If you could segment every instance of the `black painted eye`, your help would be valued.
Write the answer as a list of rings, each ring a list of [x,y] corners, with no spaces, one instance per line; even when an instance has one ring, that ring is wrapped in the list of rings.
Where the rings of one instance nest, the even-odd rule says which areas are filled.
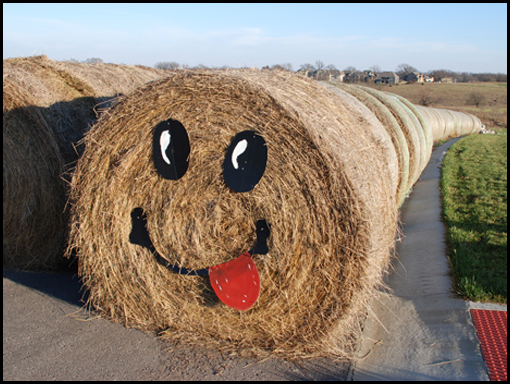
[[[253,189],[263,176],[266,167],[267,159],[267,146],[263,137],[255,131],[244,131],[237,134],[232,141],[227,151],[224,162],[224,178],[227,185],[236,192],[246,192]]]
[[[169,179],[176,180],[182,177],[187,171],[189,162],[190,146],[189,138],[186,129],[179,121],[169,119],[158,124],[155,129],[153,139],[153,158],[157,170],[164,178]]]

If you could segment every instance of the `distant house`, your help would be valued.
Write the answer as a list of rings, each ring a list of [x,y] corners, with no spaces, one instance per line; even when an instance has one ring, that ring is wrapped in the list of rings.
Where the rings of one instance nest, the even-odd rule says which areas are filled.
[[[451,77],[444,77],[442,78],[441,79],[441,83],[453,83],[454,81],[455,80]]]
[[[414,71],[405,75],[405,76],[402,78],[408,82],[418,82],[422,83],[425,82],[424,77],[424,75],[416,71]]]
[[[357,72],[346,72],[344,77],[342,82],[351,83],[359,82],[360,78],[360,74]]]
[[[347,72],[344,77],[342,81],[349,83],[356,83],[365,82],[365,83],[375,79],[376,75],[373,71],[367,70],[366,70],[362,72]]]
[[[365,77],[365,81],[372,80],[376,81],[375,80],[376,76],[376,73],[371,70],[365,70],[364,69],[363,74]]]
[[[432,76],[424,75],[424,81],[429,83],[433,83],[434,81],[434,77]]]
[[[377,76],[375,80],[376,84],[398,84],[399,80],[399,77],[396,73],[392,72],[382,72]]]

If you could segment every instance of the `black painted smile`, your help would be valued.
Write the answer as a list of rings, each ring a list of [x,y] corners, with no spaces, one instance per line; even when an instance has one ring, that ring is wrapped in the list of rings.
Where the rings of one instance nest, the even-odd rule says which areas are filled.
[[[153,244],[147,229],[147,218],[142,208],[136,208],[131,212],[132,224],[132,230],[129,237],[130,242],[147,248],[155,257],[158,263],[162,265],[171,271],[180,274],[204,276],[209,275],[209,271],[212,267],[196,270],[179,267],[170,263],[158,253]],[[267,240],[270,234],[270,230],[266,220],[260,220],[256,222],[256,231],[257,239],[255,244],[247,253],[251,256],[254,254],[267,254],[269,250],[267,244]]]
[[[265,254],[269,251],[267,240],[270,234],[269,224],[264,220],[259,220],[256,224],[256,231],[257,239],[255,244],[251,249],[235,259],[215,266],[197,270],[188,269],[174,265],[169,262],[157,252],[153,244],[147,229],[147,218],[142,208],[136,208],[131,212],[132,224],[132,230],[129,237],[130,242],[147,248],[154,256],[159,264],[171,271],[178,274],[205,276],[209,275],[211,284],[213,288],[220,300],[229,306],[241,310],[245,310],[251,308],[258,298],[260,290],[260,279],[255,264],[251,258],[253,254]]]

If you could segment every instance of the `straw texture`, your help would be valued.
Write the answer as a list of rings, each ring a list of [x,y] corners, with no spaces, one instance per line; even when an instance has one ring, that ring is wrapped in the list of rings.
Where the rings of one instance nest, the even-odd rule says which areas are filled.
[[[339,90],[334,92],[315,82],[293,75],[251,71],[235,71],[224,73],[188,73],[151,83],[128,96],[107,112],[85,138],[86,150],[78,165],[72,181],[73,212],[70,250],[77,250],[80,262],[80,273],[90,291],[89,303],[109,317],[133,327],[163,331],[164,337],[204,343],[247,351],[254,354],[277,353],[288,357],[331,353],[348,355],[371,291],[380,284],[393,247],[397,225],[396,184],[390,176],[395,163],[387,153],[396,155],[383,125],[355,98]],[[170,262],[189,269],[204,268],[231,260],[249,249],[254,242],[255,222],[264,218],[271,226],[268,254],[253,256],[262,281],[260,297],[251,310],[240,312],[219,302],[205,278],[174,274],[157,264],[147,249],[130,243],[131,211],[140,206],[147,213],[148,230],[158,252]],[[256,130],[265,138],[268,148],[267,168],[258,185],[250,192],[236,193],[226,186],[222,176],[222,165],[227,148],[234,135],[245,130]],[[180,180],[167,180],[159,176],[152,162],[152,134],[156,124],[170,118],[181,122],[189,134],[191,149],[188,171]]]

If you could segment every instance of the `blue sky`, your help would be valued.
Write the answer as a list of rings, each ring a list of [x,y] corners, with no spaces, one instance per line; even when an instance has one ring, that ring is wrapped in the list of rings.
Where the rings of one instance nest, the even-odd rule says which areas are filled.
[[[258,66],[291,63],[295,71],[304,63],[314,64],[318,60],[342,69],[352,65],[361,71],[377,64],[382,70],[394,70],[399,64],[406,63],[423,72],[434,69],[449,69],[454,71],[507,73],[507,4],[379,4],[117,4],[3,4],[3,58],[45,54],[53,60],[100,58],[106,62],[154,66],[157,62],[173,61],[193,67],[200,64],[211,66]]]

